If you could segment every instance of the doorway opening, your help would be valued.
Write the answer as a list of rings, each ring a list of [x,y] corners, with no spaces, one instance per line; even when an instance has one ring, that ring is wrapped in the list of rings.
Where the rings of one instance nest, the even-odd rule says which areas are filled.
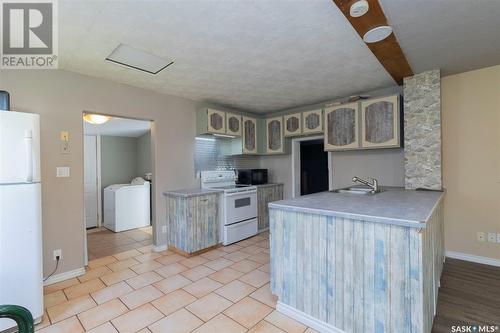
[[[301,172],[300,175],[301,179],[300,183],[301,187],[300,193],[303,195],[311,194],[328,190],[328,153],[324,151],[324,147],[323,140],[312,140],[310,141],[302,141],[300,145],[300,156],[301,154],[300,162],[301,166],[300,167]]]
[[[152,218],[153,214],[153,192],[152,188],[154,159],[151,141],[151,121],[99,115],[91,117],[84,113],[83,127],[84,131],[84,216],[85,238],[85,263],[91,260],[134,249],[151,247],[153,242]]]
[[[301,138],[292,140],[293,182],[293,191],[294,197],[326,191],[331,188],[330,165],[330,155],[324,151],[324,141],[322,136]]]

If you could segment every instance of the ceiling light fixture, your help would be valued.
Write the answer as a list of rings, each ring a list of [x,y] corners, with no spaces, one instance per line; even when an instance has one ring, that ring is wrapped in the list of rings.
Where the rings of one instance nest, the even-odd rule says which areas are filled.
[[[152,74],[157,74],[167,67],[173,64],[173,61],[164,59],[160,57],[130,46],[125,44],[119,44],[105,60],[120,65]]]
[[[111,117],[103,115],[93,114],[87,114],[89,113],[85,114],[84,113],[83,120],[91,124],[98,125],[104,124],[105,123],[111,119]]]
[[[391,35],[393,31],[391,26],[379,26],[374,28],[373,28],[368,31],[364,34],[363,39],[366,43],[375,43],[385,39],[386,38]]]
[[[367,13],[369,9],[369,5],[368,1],[364,0],[360,0],[355,2],[350,6],[350,10],[349,12],[351,17],[360,17]]]

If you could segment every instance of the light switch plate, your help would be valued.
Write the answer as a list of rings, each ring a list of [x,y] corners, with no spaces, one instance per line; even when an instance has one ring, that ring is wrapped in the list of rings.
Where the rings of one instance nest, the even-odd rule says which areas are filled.
[[[70,168],[68,167],[57,167],[56,170],[56,177],[60,178],[63,177],[70,177]]]
[[[497,243],[500,243],[500,233],[497,233]]]

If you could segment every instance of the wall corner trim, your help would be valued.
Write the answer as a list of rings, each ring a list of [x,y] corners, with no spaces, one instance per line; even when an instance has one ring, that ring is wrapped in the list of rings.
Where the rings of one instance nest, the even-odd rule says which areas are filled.
[[[465,253],[453,251],[446,251],[445,254],[446,257],[449,258],[457,259],[476,263],[488,265],[493,266],[500,267],[500,259],[497,259],[480,256]]]
[[[52,276],[46,280],[42,285],[47,286],[53,284],[76,277],[83,275],[86,271],[85,267],[82,267],[77,269],[65,272],[55,275]]]
[[[157,245],[159,246],[155,245],[153,247],[153,251],[156,252],[160,252],[164,251],[168,249],[168,245],[166,244],[164,245]]]
[[[346,332],[335,327],[331,325],[325,323],[305,313],[290,306],[285,304],[278,301],[276,306],[276,310],[281,313],[286,315],[293,319],[322,333],[346,333]]]

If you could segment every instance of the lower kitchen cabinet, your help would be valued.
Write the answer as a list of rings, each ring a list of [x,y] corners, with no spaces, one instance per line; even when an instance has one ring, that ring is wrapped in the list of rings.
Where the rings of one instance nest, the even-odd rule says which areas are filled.
[[[191,255],[219,244],[219,193],[213,193],[193,196],[179,195],[172,193],[165,193],[166,198],[167,214],[168,243],[169,247],[185,255]]]
[[[269,213],[268,204],[271,202],[281,200],[283,199],[283,184],[266,184],[262,185],[257,185],[257,191],[258,213],[258,230],[261,231],[265,230],[269,228]]]

